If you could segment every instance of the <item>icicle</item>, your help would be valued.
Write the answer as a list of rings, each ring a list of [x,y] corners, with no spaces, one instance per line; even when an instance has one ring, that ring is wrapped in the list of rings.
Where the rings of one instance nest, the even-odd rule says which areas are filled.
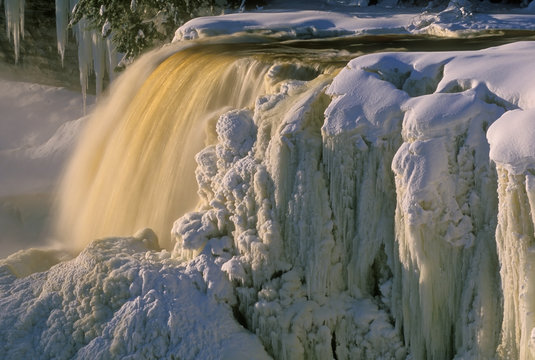
[[[86,111],[86,105],[87,91],[89,83],[89,75],[92,69],[92,59],[93,61],[92,50],[93,44],[91,32],[87,30],[87,20],[83,17],[73,28],[78,45],[78,61],[80,78],[80,82],[84,103],[84,114]]]
[[[115,68],[118,64],[120,60],[117,51],[116,47],[113,43],[111,34],[105,38],[106,54],[106,69],[110,83],[114,80],[115,76]]]
[[[119,62],[116,49],[112,42],[112,36],[108,34],[102,34],[91,28],[86,18],[82,18],[77,23],[72,26],[72,30],[75,36],[78,46],[78,61],[80,76],[80,83],[84,100],[84,114],[90,73],[94,73],[96,82],[95,86],[97,97],[101,94],[103,87],[103,81],[106,71],[111,82],[114,77],[114,70]],[[77,4],[77,0],[56,0],[56,24],[57,46],[63,64],[67,39],[67,31],[69,23],[69,15],[74,9]],[[99,11],[103,14],[106,8],[102,5]]]
[[[56,25],[57,47],[58,51],[61,57],[62,65],[64,65],[64,61],[65,49],[68,35],[67,33],[67,29],[69,21],[69,15],[70,11],[69,0],[56,0],[55,4],[56,6]]]
[[[4,4],[6,20],[6,32],[8,36],[9,40],[13,41],[14,50],[15,56],[15,61],[17,64],[20,56],[20,37],[24,38],[24,12],[25,0],[5,0]]]
[[[92,49],[93,64],[93,68],[95,76],[96,86],[96,92],[97,98],[100,97],[103,88],[103,84],[104,74],[107,67],[106,55],[106,51],[107,47],[105,41],[100,34],[95,31],[91,31]]]

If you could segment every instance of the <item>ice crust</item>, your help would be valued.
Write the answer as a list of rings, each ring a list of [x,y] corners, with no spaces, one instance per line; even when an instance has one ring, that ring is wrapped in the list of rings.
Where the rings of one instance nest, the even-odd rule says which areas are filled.
[[[349,62],[337,75],[327,72],[305,82],[297,75],[298,65],[281,75],[279,64],[266,73],[270,86],[251,109],[233,109],[220,116],[215,125],[215,141],[196,155],[200,202],[197,209],[176,220],[172,232],[176,243],[171,253],[158,248],[154,233],[147,229],[130,238],[111,238],[94,241],[76,258],[62,262],[62,253],[21,252],[0,262],[0,328],[0,350],[9,358],[26,357],[106,358],[126,356],[204,358],[227,358],[337,359],[417,359],[534,358],[535,300],[533,265],[535,186],[531,120],[535,103],[532,62],[535,46],[532,42],[522,42],[479,51],[427,53],[385,53],[362,56]],[[24,266],[30,257],[39,267]]]
[[[29,262],[17,254],[0,262],[0,288],[3,308],[0,351],[4,359],[27,358],[85,359],[138,358],[237,359],[252,355],[256,359],[269,359],[258,340],[235,321],[230,307],[235,301],[230,284],[208,256],[200,256],[185,266],[170,258],[169,252],[160,252],[153,232],[145,230],[131,238],[111,238],[94,242],[73,260],[63,262],[47,271],[30,275],[20,271],[20,262]],[[45,251],[45,256],[41,253],[26,253],[35,264],[44,262],[55,253]]]

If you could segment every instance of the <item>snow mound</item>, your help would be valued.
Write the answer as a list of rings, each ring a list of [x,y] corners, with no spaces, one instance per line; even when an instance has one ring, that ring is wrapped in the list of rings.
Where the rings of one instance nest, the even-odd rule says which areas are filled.
[[[202,255],[186,266],[181,265],[166,252],[157,252],[157,240],[151,231],[145,231],[131,238],[112,238],[95,241],[74,259],[53,266],[47,271],[30,274],[13,270],[18,269],[15,258],[0,262],[0,286],[3,314],[0,320],[0,351],[5,359],[26,358],[91,359],[104,359],[129,357],[141,358],[234,359],[243,358],[268,359],[259,341],[236,322],[230,307],[235,301],[230,283],[223,278],[213,277],[214,257]],[[34,254],[30,251],[16,256],[22,263],[26,257],[41,256],[46,253]]]
[[[507,169],[509,173],[516,174],[520,174],[525,173],[527,169],[535,170],[535,109],[522,110],[518,109],[506,113],[495,122],[489,129],[487,135],[491,147],[490,156],[493,161]]]

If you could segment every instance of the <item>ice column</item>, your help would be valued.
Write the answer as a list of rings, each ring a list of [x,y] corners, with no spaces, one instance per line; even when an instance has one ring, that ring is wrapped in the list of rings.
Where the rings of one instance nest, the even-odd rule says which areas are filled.
[[[501,342],[497,353],[504,359],[535,359],[535,222],[535,147],[533,140],[535,133],[534,119],[535,110],[515,110],[506,113],[490,128],[487,135],[491,148],[491,157],[498,166],[498,194],[499,198],[498,221],[496,232],[496,240],[501,268],[501,276],[504,305]]]
[[[396,234],[402,268],[400,293],[401,313],[396,315],[402,319],[405,338],[415,358],[444,359],[456,356],[471,358],[493,358],[496,349],[500,319],[499,295],[494,237],[496,203],[494,173],[489,164],[485,131],[488,123],[500,116],[504,109],[479,99],[491,98],[484,87],[457,93],[438,93],[411,98],[404,106],[406,112],[402,131],[404,142],[396,154],[392,166],[396,176],[397,201],[396,218]]]

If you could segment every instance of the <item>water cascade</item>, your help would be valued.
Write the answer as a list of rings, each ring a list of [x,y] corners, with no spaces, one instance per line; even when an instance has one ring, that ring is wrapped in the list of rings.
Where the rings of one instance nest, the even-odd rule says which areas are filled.
[[[51,357],[64,348],[77,355],[98,354],[97,359],[134,355],[158,357],[175,356],[189,358],[225,347],[225,336],[244,338],[261,360],[268,356],[257,349],[260,344],[276,359],[444,359],[535,358],[533,303],[533,173],[528,169],[513,171],[496,159],[486,138],[495,124],[529,104],[513,88],[506,76],[489,81],[479,71],[490,57],[498,68],[484,71],[510,71],[530,62],[535,48],[530,42],[479,51],[426,53],[406,52],[371,54],[346,62],[357,54],[333,49],[335,40],[321,44],[304,42],[236,44],[231,36],[212,43],[169,46],[143,57],[121,76],[92,116],[66,172],[59,191],[57,235],[79,257],[50,269],[52,276],[32,275],[44,290],[37,296],[25,293],[25,301],[41,311],[24,312],[16,301],[6,301],[6,325],[48,322],[53,315],[68,324],[81,324],[76,333],[61,325],[57,330],[66,346],[45,349]],[[159,319],[150,341],[137,344],[138,324]],[[1,285],[24,280],[0,266]],[[228,323],[228,333],[202,324],[206,313],[216,328]],[[37,334],[39,345],[55,334],[53,329]],[[192,323],[207,331],[197,343]],[[200,312],[205,300],[219,311]],[[204,345],[207,337],[219,337],[214,348]],[[535,94],[535,85],[527,84],[521,94]],[[204,299],[190,308],[185,292],[194,299]],[[83,278],[78,286],[62,277]],[[62,305],[67,310],[46,312]],[[400,48],[409,45],[398,38]]]
[[[206,126],[227,107],[250,107],[256,97],[263,89],[263,78],[268,66],[255,60],[238,59],[228,54],[215,53],[211,54],[198,49],[180,51],[165,60],[143,83],[139,90],[127,95],[119,90],[94,115],[67,171],[62,187],[59,211],[59,232],[73,249],[82,250],[92,239],[112,235],[128,235],[143,227],[149,226],[155,230],[162,241],[162,247],[170,247],[169,236],[173,221],[187,210],[193,209],[197,201],[194,171],[195,167],[194,156],[204,145]],[[116,88],[123,89],[134,87],[139,78],[123,78]],[[199,73],[206,74],[200,79]]]

